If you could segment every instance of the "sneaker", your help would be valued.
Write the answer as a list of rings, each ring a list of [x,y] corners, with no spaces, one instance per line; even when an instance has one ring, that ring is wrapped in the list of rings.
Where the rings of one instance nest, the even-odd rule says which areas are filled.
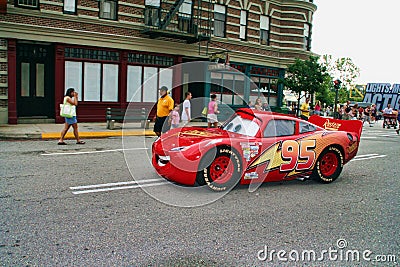
[[[400,130],[399,128],[398,130],[397,128],[396,133],[399,134]]]

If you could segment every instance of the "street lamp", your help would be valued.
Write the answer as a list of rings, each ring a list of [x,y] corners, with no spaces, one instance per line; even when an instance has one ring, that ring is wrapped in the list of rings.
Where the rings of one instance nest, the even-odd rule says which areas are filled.
[[[339,79],[335,79],[337,80],[333,81],[335,90],[335,96],[334,117],[336,120],[338,117],[337,108],[338,96],[338,92],[341,86],[341,82],[342,83]]]

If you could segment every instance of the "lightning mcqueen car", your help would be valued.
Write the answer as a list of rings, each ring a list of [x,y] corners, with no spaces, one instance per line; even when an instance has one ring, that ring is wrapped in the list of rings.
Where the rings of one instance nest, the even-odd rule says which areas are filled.
[[[344,165],[357,155],[362,127],[362,121],[346,121],[320,117],[315,115],[306,121],[287,115],[269,112],[257,111],[250,109],[239,109],[219,128],[186,127],[171,130],[163,135],[152,144],[152,163],[158,174],[179,184],[196,186],[201,185],[206,185],[213,190],[222,191],[230,188],[238,183],[243,184],[257,183],[273,181],[290,180],[297,178],[312,178],[323,183],[330,183],[337,179],[341,172]]]

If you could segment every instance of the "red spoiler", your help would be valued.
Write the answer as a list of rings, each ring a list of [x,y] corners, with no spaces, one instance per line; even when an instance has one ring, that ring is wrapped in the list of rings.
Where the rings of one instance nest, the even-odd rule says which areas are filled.
[[[361,135],[363,126],[363,122],[359,120],[342,120],[330,118],[326,118],[316,115],[312,115],[309,119],[308,121],[327,130],[334,131],[340,131],[351,132],[357,134],[359,141]]]

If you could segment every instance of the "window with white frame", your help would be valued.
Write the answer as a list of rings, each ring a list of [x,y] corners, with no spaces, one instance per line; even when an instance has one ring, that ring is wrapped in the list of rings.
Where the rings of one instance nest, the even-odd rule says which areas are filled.
[[[64,0],[63,12],[66,14],[76,14],[77,12],[77,0]]]
[[[225,37],[226,29],[225,31],[226,21],[226,8],[225,6],[216,4],[215,6],[214,4],[214,36],[221,37]]]
[[[65,61],[65,88],[73,88],[78,92],[80,100],[91,102],[118,102],[118,97],[119,84],[118,80],[119,72],[118,64],[112,64],[98,63],[74,61]]]
[[[157,67],[144,67],[143,84],[143,102],[155,102],[157,101],[158,93],[158,85],[157,87],[158,82],[157,71]]]
[[[308,51],[312,50],[311,49],[311,25],[309,23],[305,23],[304,26],[304,49]]]
[[[118,101],[118,65],[116,64],[103,64],[102,79],[102,96],[101,100],[104,102],[114,102]]]
[[[83,62],[67,61],[65,63],[65,87],[66,89],[70,88],[74,88],[75,90],[78,94],[78,100],[81,101],[82,99],[82,72]]]
[[[117,20],[117,12],[118,8],[117,1],[113,0],[100,0],[99,3],[100,7],[99,8],[100,10],[99,17],[103,19]]]
[[[173,70],[168,68],[164,68],[143,66],[134,66],[128,65],[127,83],[128,81],[127,90],[127,102],[150,102],[152,103],[157,102],[159,96],[157,90],[163,86],[166,86],[169,90],[172,89],[173,82]]]
[[[240,19],[240,39],[242,40],[246,40],[247,38],[247,11],[245,10],[241,10]]]
[[[269,45],[270,43],[270,18],[269,16],[261,15],[260,18],[260,43],[264,45]]]
[[[39,0],[16,0],[15,3],[17,7],[21,7],[35,9],[39,9],[40,5],[40,4]]]
[[[128,65],[127,70],[127,97],[126,101],[129,102],[142,102],[142,71],[143,67],[141,66],[134,66]]]

